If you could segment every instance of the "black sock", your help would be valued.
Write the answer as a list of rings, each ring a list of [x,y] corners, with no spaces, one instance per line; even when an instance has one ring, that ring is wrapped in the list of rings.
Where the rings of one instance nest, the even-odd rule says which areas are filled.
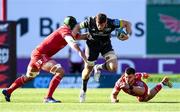
[[[89,78],[85,80],[82,80],[82,89],[85,93],[87,90],[87,85]]]

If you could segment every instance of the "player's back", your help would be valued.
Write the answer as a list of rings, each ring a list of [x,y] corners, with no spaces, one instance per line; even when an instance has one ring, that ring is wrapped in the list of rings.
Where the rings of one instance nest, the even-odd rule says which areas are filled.
[[[67,43],[64,38],[66,34],[67,35],[71,35],[71,30],[66,26],[62,26],[56,30],[44,39],[37,47],[37,49],[40,53],[45,54],[50,57],[55,54],[60,50],[66,46],[67,44]]]

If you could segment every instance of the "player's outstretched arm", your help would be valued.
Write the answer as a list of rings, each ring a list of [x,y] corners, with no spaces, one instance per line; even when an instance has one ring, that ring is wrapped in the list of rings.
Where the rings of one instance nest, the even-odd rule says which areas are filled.
[[[89,36],[89,34],[87,33],[85,33],[80,35],[78,34],[77,33],[78,37],[78,38],[75,39],[78,40],[87,40]]]
[[[72,33],[72,34],[74,38],[78,33],[80,30],[80,24],[78,24],[73,28]]]
[[[74,40],[72,36],[68,35],[64,37],[64,38],[70,47],[77,52],[84,61],[86,63],[87,63],[87,59],[83,51],[81,51],[80,47],[78,45],[75,40]]]
[[[113,92],[112,90],[111,97],[110,95],[111,101],[112,103],[116,103],[120,101],[119,100],[117,97],[119,93],[119,92],[114,86]]]
[[[116,103],[120,101],[119,100],[117,97],[121,89],[120,86],[120,78],[115,84],[115,85],[112,91],[111,96],[110,95],[111,101],[112,103]]]

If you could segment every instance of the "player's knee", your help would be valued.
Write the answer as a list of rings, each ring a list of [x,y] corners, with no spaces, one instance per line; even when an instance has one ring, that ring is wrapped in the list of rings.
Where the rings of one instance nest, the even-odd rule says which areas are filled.
[[[34,78],[40,73],[38,72],[28,72],[30,73],[26,73],[26,76],[29,78]]]
[[[112,66],[110,70],[112,72],[116,72],[117,70],[117,66]]]
[[[63,77],[65,72],[62,68],[59,68],[55,74],[56,75],[61,76],[59,77]]]
[[[85,72],[90,73],[93,69],[94,66],[90,66],[86,65],[85,66],[83,70]]]
[[[55,74],[62,74],[63,75],[64,74],[64,70],[62,68],[61,64],[55,64],[55,65],[51,67],[50,72],[50,73]]]
[[[108,67],[109,65],[108,70],[112,72],[116,72],[118,67],[117,68],[117,64],[115,63],[111,63],[111,61],[108,65]]]
[[[32,79],[36,77],[39,73],[39,70],[35,68],[29,67],[28,67],[26,75],[27,78]]]
[[[141,102],[147,102],[148,100],[148,98],[140,97],[138,97],[138,101]]]

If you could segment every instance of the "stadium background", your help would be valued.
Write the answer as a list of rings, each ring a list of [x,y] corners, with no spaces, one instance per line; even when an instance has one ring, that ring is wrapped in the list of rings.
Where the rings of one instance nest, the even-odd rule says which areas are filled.
[[[109,88],[113,87],[115,81],[128,65],[134,67],[140,72],[146,72],[154,74],[180,74],[180,25],[179,27],[180,15],[176,12],[180,11],[179,5],[180,1],[176,0],[148,0],[150,1],[142,0],[110,0],[112,1],[105,0],[101,1],[93,0],[54,0],[25,0],[27,1],[19,0],[8,0],[7,19],[16,22],[16,41],[17,48],[16,49],[17,59],[12,64],[11,58],[14,53],[9,53],[3,52],[5,47],[7,46],[1,45],[0,52],[0,61],[1,65],[0,74],[1,79],[0,87],[6,87],[17,77],[23,74],[25,74],[27,65],[29,61],[31,52],[43,39],[60,25],[61,25],[64,18],[68,15],[72,15],[76,17],[78,21],[83,21],[86,17],[95,15],[99,12],[103,12],[106,13],[108,17],[128,20],[132,22],[132,27],[133,33],[130,39],[126,41],[119,41],[115,36],[117,32],[112,32],[112,44],[115,51],[118,56],[118,69],[117,73],[109,73],[104,71],[102,76],[100,82],[96,82],[91,78],[88,86],[94,88]],[[68,55],[68,46],[53,57],[64,66],[66,74],[59,87],[72,88],[79,88],[81,84],[81,76],[80,75],[69,74]],[[23,87],[47,88],[51,77],[51,75],[43,72],[35,79]],[[5,58],[10,66],[8,69],[3,69],[3,64],[8,64],[4,62]],[[17,74],[12,74],[10,71],[16,68]],[[13,40],[9,43],[10,47],[15,41]],[[100,58],[97,63],[103,62],[102,58]],[[6,78],[2,77],[7,74],[11,74]],[[180,87],[178,82],[175,87]],[[3,27],[1,24],[0,29]],[[3,36],[0,36],[1,40]]]

